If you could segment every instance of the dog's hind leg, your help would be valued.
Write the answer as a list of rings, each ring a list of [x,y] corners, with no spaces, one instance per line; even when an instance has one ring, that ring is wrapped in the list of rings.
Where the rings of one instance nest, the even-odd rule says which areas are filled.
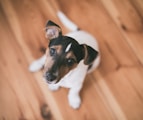
[[[29,65],[29,69],[31,72],[35,72],[41,69],[42,68],[43,68],[46,58],[46,55],[43,55],[42,57],[38,59],[31,63],[30,67]]]
[[[58,10],[57,15],[58,17],[64,26],[68,28],[68,29],[72,31],[76,31],[79,30],[78,26],[69,19],[63,12],[59,11]]]

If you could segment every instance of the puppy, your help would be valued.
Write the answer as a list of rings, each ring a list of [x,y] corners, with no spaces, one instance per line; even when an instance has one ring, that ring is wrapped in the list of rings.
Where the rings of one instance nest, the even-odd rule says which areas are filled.
[[[60,27],[60,26],[55,23],[51,21],[48,21],[46,25],[46,29],[45,30],[47,39],[49,40],[49,44],[47,50],[46,49],[46,54],[39,59],[35,61],[31,64],[29,68],[31,72],[34,72],[40,70],[44,65],[44,71],[43,75],[44,81],[45,79],[48,84],[49,88],[52,90],[58,90],[59,87],[63,87],[70,88],[69,90],[68,99],[70,106],[75,109],[79,108],[81,103],[80,95],[80,91],[83,85],[83,84],[86,74],[94,70],[99,65],[100,61],[100,56],[97,42],[95,38],[91,35],[83,30],[79,30],[77,26],[66,17],[63,13],[59,11],[57,14],[62,23],[68,28],[72,31],[64,36]]]

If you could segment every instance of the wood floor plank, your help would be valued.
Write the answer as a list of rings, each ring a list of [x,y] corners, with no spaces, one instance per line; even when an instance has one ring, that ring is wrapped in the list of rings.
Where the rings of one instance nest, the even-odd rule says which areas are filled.
[[[1,38],[0,45],[0,53],[1,57],[0,62],[0,76],[1,74],[0,85],[0,92],[2,96],[0,98],[0,107],[1,105],[0,119],[8,119],[8,120],[12,119],[16,120],[21,119],[43,119],[43,117],[41,114],[41,106],[43,106],[43,104],[47,104],[42,93],[37,84],[37,83],[29,72],[28,69],[28,65],[29,65],[23,51],[17,41],[15,35],[14,35],[10,26],[2,12],[1,11],[0,18],[0,26],[4,29],[0,29],[0,34]]]
[[[114,119],[118,119],[121,120],[119,119],[125,120],[127,119],[126,116],[122,110],[119,104],[116,100],[116,99],[108,85],[107,86],[106,81],[98,71],[94,72],[93,76],[96,80],[96,85],[94,80],[93,79],[93,83],[95,87],[99,89],[102,97],[105,102],[111,110],[115,117]]]
[[[143,90],[143,86],[142,82],[143,78],[143,73],[142,75],[143,71],[143,68],[141,67],[135,67],[137,68],[133,68],[123,69],[125,68],[122,69],[123,73],[127,79],[128,79],[134,90],[138,96],[138,99],[139,97],[142,101],[143,99],[143,93],[142,95]]]
[[[137,9],[136,4],[142,3],[139,0],[135,2],[133,0],[132,2],[129,0],[124,1],[124,0],[122,2],[117,0],[110,0],[110,6],[107,5],[109,1],[102,0],[102,2],[109,13],[117,25],[119,26],[120,30],[124,36],[127,42],[132,49],[133,51],[134,56],[138,56],[137,57],[141,65],[143,62],[143,55],[142,50],[143,52],[142,43],[143,45],[141,38],[142,40],[143,25],[142,20],[142,16],[140,11],[142,4],[139,5],[139,11],[138,8]]]
[[[143,17],[143,12],[142,14],[143,8],[142,0],[131,0],[131,4],[133,5],[140,16]]]
[[[106,77],[106,81],[108,85],[112,91],[121,108],[125,115],[126,115],[127,119],[136,119],[141,120],[143,117],[143,107],[142,98],[141,100],[138,94],[135,89],[135,87],[133,87],[131,82],[129,81],[132,79],[128,80],[128,78],[124,75],[122,70],[117,71],[119,72],[112,73],[112,75],[109,75]],[[129,72],[128,69],[127,70],[126,68],[127,72]],[[135,82],[135,79],[134,80]]]

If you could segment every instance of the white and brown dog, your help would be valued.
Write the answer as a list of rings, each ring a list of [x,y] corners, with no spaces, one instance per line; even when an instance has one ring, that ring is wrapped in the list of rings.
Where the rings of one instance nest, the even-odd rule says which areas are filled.
[[[100,58],[98,46],[96,39],[88,33],[84,31],[78,29],[78,27],[65,16],[62,12],[58,12],[58,16],[62,23],[68,28],[72,31],[64,36],[61,29],[58,25],[51,21],[49,21],[46,25],[46,37],[50,40],[49,45],[46,51],[46,54],[39,59],[35,61],[31,64],[29,68],[31,72],[34,72],[40,70],[44,65],[44,72],[43,76],[44,78],[47,82],[51,90],[56,90],[60,87],[63,87],[70,88],[68,96],[69,103],[71,107],[75,109],[79,108],[79,107],[81,103],[80,95],[80,91],[83,85],[83,84],[86,74],[94,70],[98,66],[100,62]]]

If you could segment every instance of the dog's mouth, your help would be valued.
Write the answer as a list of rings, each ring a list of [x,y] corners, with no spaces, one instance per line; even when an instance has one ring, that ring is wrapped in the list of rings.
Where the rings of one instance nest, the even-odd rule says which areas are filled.
[[[58,81],[57,76],[49,73],[47,73],[43,75],[44,80],[49,84],[56,84]]]
[[[45,81],[49,84],[56,84],[57,82],[57,80],[51,81],[47,80]]]

